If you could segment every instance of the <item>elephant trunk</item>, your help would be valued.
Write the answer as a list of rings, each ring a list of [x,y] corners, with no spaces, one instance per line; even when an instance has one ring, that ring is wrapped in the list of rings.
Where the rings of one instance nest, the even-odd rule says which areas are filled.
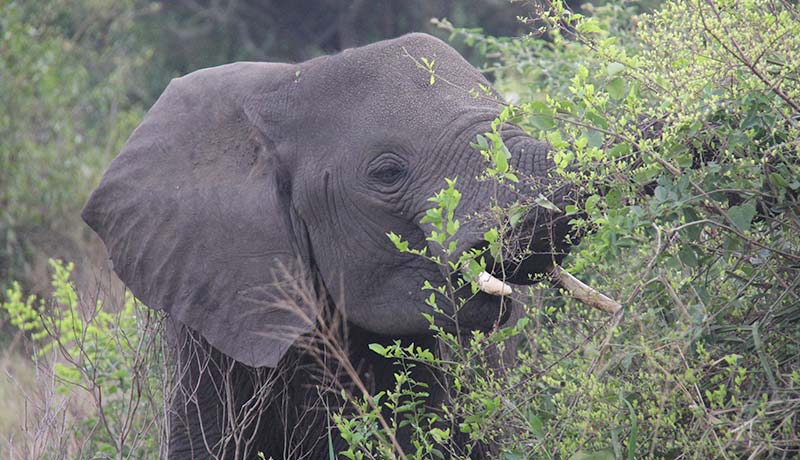
[[[519,241],[520,252],[515,255],[513,251],[504,258],[503,265],[513,275],[507,279],[512,283],[529,284],[534,281],[532,275],[541,273],[546,275],[551,281],[585,304],[612,314],[619,312],[622,307],[620,303],[608,297],[582,282],[560,267],[561,260],[565,257],[570,246],[578,242],[581,235],[574,232],[569,223],[575,216],[567,216],[564,210],[567,205],[581,200],[580,190],[572,183],[554,174],[555,165],[548,153],[548,145],[524,136],[518,136],[505,142],[512,154],[512,164],[524,179],[522,193],[533,197],[533,204],[524,216],[520,224],[507,235],[509,241]]]
[[[550,157],[548,144],[535,140],[514,126],[503,133],[504,142],[511,153],[511,167],[520,180],[511,187],[498,187],[490,181],[483,181],[474,189],[468,190],[459,212],[462,224],[455,239],[459,243],[455,255],[471,249],[481,250],[487,263],[486,273],[480,276],[479,288],[488,294],[505,295],[510,289],[505,282],[517,284],[533,284],[533,275],[549,273],[551,268],[565,256],[569,246],[569,218],[560,210],[570,203],[573,187],[552,173],[554,165]],[[507,209],[527,209],[524,215],[512,217],[512,227],[502,239],[504,244],[501,260],[494,260],[484,251],[488,244],[484,239],[484,234],[493,225],[484,219],[470,217],[486,215],[487,203],[495,203]],[[429,248],[433,254],[440,257],[444,256],[443,248],[436,244],[430,244]],[[421,224],[426,233],[435,230],[431,225]],[[542,197],[554,205],[542,206]]]
[[[577,200],[577,191],[575,186],[555,173],[555,165],[549,153],[549,145],[524,135],[509,136],[505,143],[511,153],[511,163],[520,180],[516,187],[518,191],[511,201],[521,204],[526,211],[522,218],[518,217],[505,237],[506,245],[503,260],[506,273],[511,274],[509,281],[516,284],[532,284],[534,275],[547,274],[565,257],[571,244],[575,243],[579,236],[573,232],[569,223],[573,216],[567,216],[563,208]]]

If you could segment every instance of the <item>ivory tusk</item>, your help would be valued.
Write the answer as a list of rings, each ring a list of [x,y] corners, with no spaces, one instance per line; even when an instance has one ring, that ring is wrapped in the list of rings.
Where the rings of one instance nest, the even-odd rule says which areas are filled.
[[[585,304],[612,314],[619,312],[623,306],[620,303],[608,297],[591,287],[585,284],[566,271],[558,265],[554,265],[550,273],[554,282],[559,285],[571,294],[575,298]]]
[[[509,296],[512,292],[512,287],[485,271],[482,271],[478,276],[476,282],[479,290],[491,295],[502,296]]]

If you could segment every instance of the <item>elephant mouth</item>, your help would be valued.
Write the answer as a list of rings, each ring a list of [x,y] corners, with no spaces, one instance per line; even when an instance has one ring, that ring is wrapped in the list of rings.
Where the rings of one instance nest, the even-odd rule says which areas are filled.
[[[488,241],[482,240],[468,247],[479,254],[485,265],[485,271],[479,273],[475,281],[479,290],[473,294],[468,282],[456,293],[462,296],[463,304],[457,316],[459,325],[470,329],[487,330],[502,325],[508,318],[513,304],[512,295],[516,292],[520,292],[522,286],[534,284],[542,279],[540,274],[546,274],[554,262],[552,254],[528,253],[523,255],[505,254],[502,261],[498,261],[490,254]],[[462,271],[451,274],[454,285],[460,284],[458,277],[465,281],[470,277]]]
[[[464,269],[449,273],[451,286],[462,286],[454,292],[459,304],[456,315],[449,318],[443,317],[444,321],[439,323],[447,329],[466,329],[487,331],[504,324],[510,315],[513,303],[512,296],[518,292],[522,292],[522,286],[535,284],[543,279],[540,274],[548,274],[554,263],[553,253],[533,252],[530,244],[525,242],[523,250],[503,255],[502,260],[496,260],[492,255],[487,241],[480,239],[474,243],[466,245],[467,250],[479,254],[476,259],[482,259],[485,269],[478,273],[469,273]],[[478,289],[473,293],[471,281],[474,281]]]
[[[514,290],[504,266],[496,262],[489,254],[486,241],[472,246],[481,253],[487,269],[475,275],[469,275],[464,269],[451,274],[452,285],[463,285],[455,294],[462,303],[457,315],[459,327],[475,330],[487,331],[495,327],[503,325],[510,315],[512,304],[512,294]],[[474,281],[478,288],[477,292],[472,292],[470,279]]]
[[[480,330],[485,332],[502,325],[507,321],[510,315],[512,307],[512,301],[510,296],[498,296],[479,291],[465,302],[457,314],[459,328],[470,330]]]

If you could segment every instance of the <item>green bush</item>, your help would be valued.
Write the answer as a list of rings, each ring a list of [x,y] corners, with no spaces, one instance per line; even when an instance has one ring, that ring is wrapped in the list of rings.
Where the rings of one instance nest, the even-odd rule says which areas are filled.
[[[465,343],[436,329],[445,350],[442,358],[412,347],[373,350],[406,366],[429,365],[442,371],[451,400],[440,407],[426,409],[418,402],[429,390],[419,387],[409,371],[397,375],[397,388],[358,403],[356,415],[340,414],[337,422],[351,446],[347,458],[437,458],[442,450],[462,459],[482,441],[497,446],[492,458],[634,459],[639,458],[790,458],[800,453],[800,217],[800,128],[800,14],[793,3],[761,0],[667,2],[650,15],[623,4],[588,9],[592,18],[570,13],[558,2],[528,21],[547,37],[493,38],[440,21],[441,26],[469,41],[493,58],[497,86],[512,94],[516,104],[504,113],[552,144],[559,175],[572,179],[586,191],[586,200],[567,207],[576,228],[591,229],[564,264],[625,304],[624,314],[611,319],[581,306],[550,288],[543,291],[542,307],[527,305],[527,318],[490,336],[475,334]],[[399,423],[412,426],[414,451],[398,454],[379,419],[381,409]],[[484,350],[509,337],[516,347],[517,363],[499,372],[486,362]],[[485,142],[481,147],[495,172],[507,159]],[[445,227],[430,238],[447,249]],[[449,215],[440,194],[438,218]],[[400,250],[409,250],[399,237],[391,235]]]
[[[165,402],[171,390],[169,372],[164,369],[164,346],[160,337],[160,315],[137,302],[130,293],[126,293],[123,304],[112,313],[113,306],[81,298],[69,279],[75,265],[51,260],[53,294],[49,301],[32,296],[24,296],[17,282],[4,293],[7,300],[0,305],[8,314],[12,325],[29,334],[35,347],[34,360],[47,378],[41,378],[39,384],[52,385],[43,392],[50,400],[31,401],[33,406],[51,408],[61,423],[54,427],[42,418],[36,436],[46,440],[38,453],[30,448],[37,440],[27,439],[21,442],[24,458],[158,458],[162,443]],[[63,406],[65,400],[87,400],[89,409],[81,410],[74,407],[69,411]],[[81,446],[71,451],[64,451],[64,445]]]

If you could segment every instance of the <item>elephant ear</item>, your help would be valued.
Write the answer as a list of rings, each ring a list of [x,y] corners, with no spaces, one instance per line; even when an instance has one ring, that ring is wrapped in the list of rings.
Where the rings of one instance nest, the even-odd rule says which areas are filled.
[[[153,308],[162,309],[183,324],[201,333],[211,345],[238,361],[251,366],[275,366],[294,340],[314,327],[315,307],[290,301],[284,286],[310,279],[302,261],[309,260],[301,226],[293,218],[291,207],[291,165],[285,160],[292,144],[286,123],[291,70],[287,64],[239,63],[199,71],[172,81],[108,169],[86,205],[82,217],[104,241],[117,274],[137,298]]]

